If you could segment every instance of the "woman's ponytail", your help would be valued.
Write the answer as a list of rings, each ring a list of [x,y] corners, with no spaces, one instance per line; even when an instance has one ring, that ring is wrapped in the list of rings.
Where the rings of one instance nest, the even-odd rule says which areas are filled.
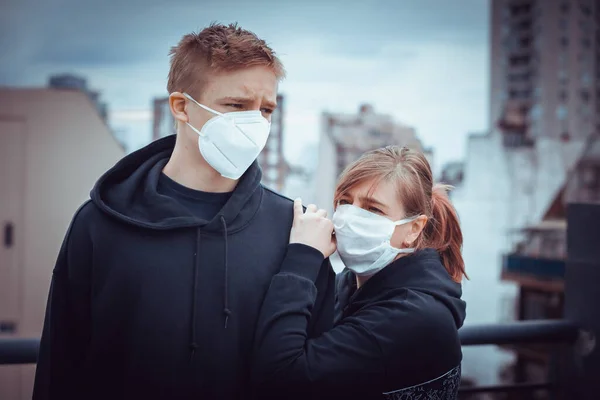
[[[429,227],[426,230],[427,246],[436,249],[440,255],[443,264],[454,281],[461,282],[464,276],[468,278],[465,272],[464,260],[461,253],[463,241],[463,238],[457,213],[450,201],[448,197],[448,191],[453,188],[449,185],[439,184],[434,184],[432,192],[432,217],[428,223]]]

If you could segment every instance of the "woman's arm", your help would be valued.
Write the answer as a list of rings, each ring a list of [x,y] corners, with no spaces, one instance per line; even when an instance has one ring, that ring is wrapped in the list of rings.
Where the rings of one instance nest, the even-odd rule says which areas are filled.
[[[313,386],[319,388],[349,386],[360,387],[362,383],[373,383],[372,379],[380,379],[384,374],[384,365],[380,342],[369,326],[375,324],[380,325],[389,315],[386,302],[370,305],[367,309],[345,319],[343,324],[317,338],[308,340],[307,327],[317,293],[314,283],[323,260],[323,254],[314,248],[301,244],[290,244],[281,271],[273,277],[262,307],[257,326],[254,358],[252,372],[254,382],[257,386],[271,390],[282,389],[293,391]]]

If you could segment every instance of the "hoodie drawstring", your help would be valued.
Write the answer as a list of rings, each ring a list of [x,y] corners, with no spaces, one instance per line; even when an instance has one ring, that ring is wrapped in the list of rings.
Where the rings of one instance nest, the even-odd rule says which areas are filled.
[[[227,328],[228,321],[229,317],[232,313],[228,306],[228,302],[229,298],[228,293],[228,236],[227,225],[224,217],[222,216],[220,217],[223,227],[223,233],[225,246],[224,253],[224,307],[223,311],[225,318],[224,328]]]
[[[190,345],[190,361],[191,361],[198,346],[195,340],[196,338],[196,304],[197,298],[198,274],[200,259],[201,230],[200,227],[197,231],[197,235],[196,250],[194,254],[193,284],[192,295]],[[223,313],[225,317],[224,328],[227,328],[228,324],[228,320],[232,313],[229,308],[228,281],[228,234],[227,225],[224,217],[223,216],[219,217],[223,227],[224,251],[224,296],[223,300],[224,304]]]
[[[196,250],[194,254],[193,284],[192,293],[191,322],[191,326],[190,351],[191,351],[190,358],[190,362],[193,357],[198,346],[195,340],[196,336],[195,334],[196,306],[197,284],[198,283],[199,255],[201,239],[201,229],[197,229],[197,233]]]

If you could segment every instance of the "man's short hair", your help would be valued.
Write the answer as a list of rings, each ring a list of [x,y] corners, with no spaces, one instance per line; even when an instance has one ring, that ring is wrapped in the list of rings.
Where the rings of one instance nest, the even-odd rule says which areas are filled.
[[[187,92],[198,95],[201,91],[207,74],[233,71],[256,66],[263,66],[271,68],[278,79],[285,78],[285,71],[281,62],[265,41],[259,38],[252,32],[238,27],[237,23],[226,25],[214,23],[198,33],[191,33],[184,36],[177,45],[170,49],[170,68],[167,87],[169,93],[177,92]]]

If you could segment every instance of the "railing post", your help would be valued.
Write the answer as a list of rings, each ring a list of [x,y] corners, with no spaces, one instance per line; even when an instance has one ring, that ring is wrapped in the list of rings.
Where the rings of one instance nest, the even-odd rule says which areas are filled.
[[[569,398],[586,399],[597,399],[600,392],[600,349],[595,342],[600,332],[600,204],[568,204],[567,221],[567,259],[565,297],[565,314],[566,318],[578,325],[581,329],[580,337],[574,348],[570,365],[569,377],[565,377],[568,390],[570,394]]]

